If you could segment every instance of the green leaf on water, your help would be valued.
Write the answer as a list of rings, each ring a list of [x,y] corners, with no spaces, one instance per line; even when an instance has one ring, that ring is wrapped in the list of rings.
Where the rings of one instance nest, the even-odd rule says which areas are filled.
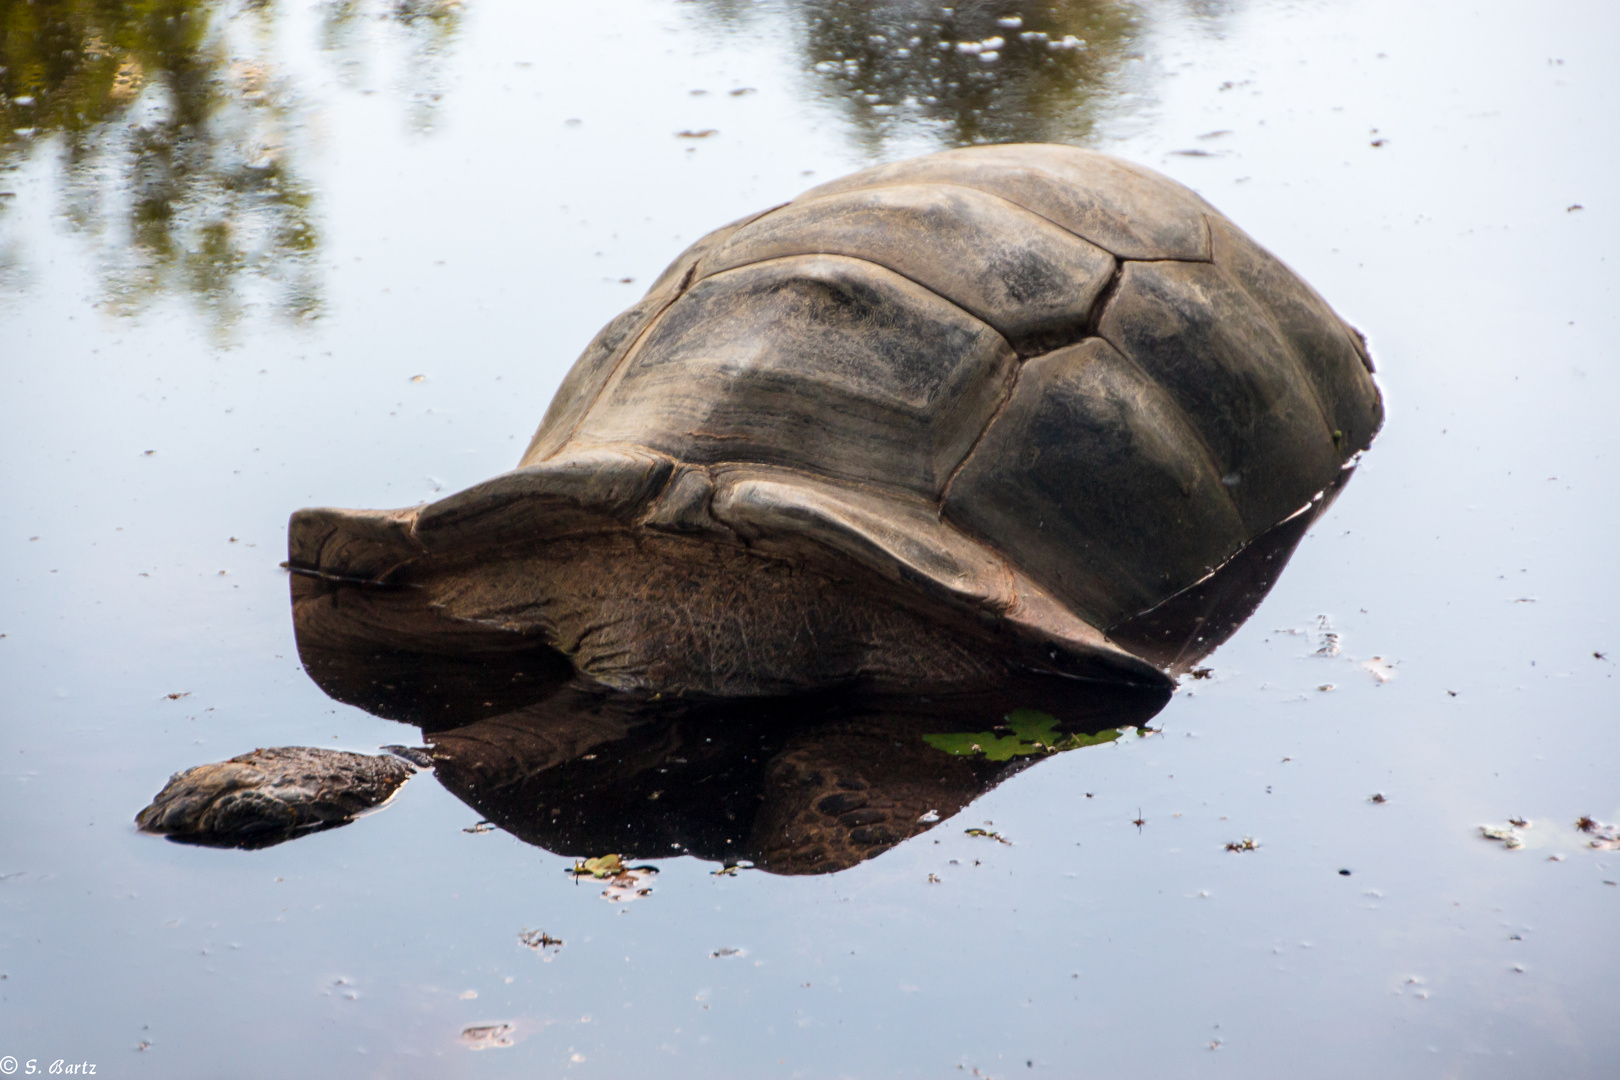
[[[1018,709],[1006,714],[1004,732],[944,733],[923,735],[924,740],[932,747],[959,756],[982,756],[991,761],[1004,762],[1014,757],[1054,753],[1114,741],[1120,736],[1120,729],[1109,729],[1093,734],[1064,734],[1057,731],[1058,720],[1049,714],[1033,709]]]
[[[575,865],[567,870],[572,876],[579,877],[589,876],[598,879],[615,877],[625,872],[625,867],[618,854],[608,854],[603,856],[591,858],[581,861],[576,861]]]

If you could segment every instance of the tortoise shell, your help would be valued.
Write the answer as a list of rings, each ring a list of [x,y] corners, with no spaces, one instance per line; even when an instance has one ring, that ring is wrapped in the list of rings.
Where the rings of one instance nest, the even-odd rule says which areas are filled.
[[[1156,672],[1107,639],[1107,632],[1193,586],[1330,487],[1382,424],[1382,405],[1363,340],[1310,287],[1190,190],[1145,168],[1094,152],[1052,145],[1001,145],[948,151],[861,171],[706,235],[679,257],[640,300],[603,329],[568,373],[517,469],[434,504],[391,514],[305,510],[293,518],[293,568],[379,581],[433,556],[508,548],[609,532],[678,537],[826,567],[894,585],[925,618],[1007,628],[1106,677],[1152,681]]]

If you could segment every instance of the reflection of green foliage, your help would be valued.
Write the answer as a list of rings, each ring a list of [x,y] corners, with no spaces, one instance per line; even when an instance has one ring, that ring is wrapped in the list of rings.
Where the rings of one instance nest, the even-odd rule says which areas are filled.
[[[464,7],[463,0],[383,0],[388,19],[406,32],[403,43],[409,50],[410,98],[413,104],[411,120],[415,130],[425,133],[432,129],[436,119],[434,108],[443,95],[447,81],[443,61],[460,26]],[[355,50],[356,39],[364,36],[367,25],[376,14],[372,6],[375,0],[326,0],[322,5],[321,42],[326,51],[344,54],[340,65],[346,82],[353,84],[365,78],[366,59]]]
[[[1032,709],[1019,709],[1006,714],[1006,724],[993,732],[927,734],[922,737],[932,747],[959,756],[982,756],[991,761],[1004,762],[1014,757],[1054,753],[1114,741],[1121,735],[1117,728],[1091,734],[1064,734],[1057,731],[1058,721],[1054,716]]]
[[[940,141],[952,145],[1016,141],[1080,141],[1092,130],[1098,103],[1114,81],[1125,44],[1137,25],[1131,8],[1115,0],[1048,0],[1038,5],[1011,0],[966,0],[950,8],[899,0],[801,0],[807,62],[874,149],[904,126],[932,127]]]
[[[462,4],[459,0],[396,0],[393,6],[393,16],[401,22],[409,24],[424,19],[440,27],[446,32],[452,31],[457,25]]]
[[[84,131],[128,103],[155,55],[182,57],[196,51],[206,19],[194,18],[184,2],[119,3],[112,0],[5,0],[0,6],[0,117],[5,123],[0,138],[10,139],[15,128]]]
[[[290,162],[289,130],[295,126],[287,77],[267,57],[277,14],[272,0],[0,0],[0,173],[16,168],[47,138],[61,145],[70,222],[97,240],[113,309],[135,311],[163,292],[184,291],[197,298],[223,328],[247,302],[261,301],[295,317],[319,311],[314,262],[320,242],[312,193]],[[407,27],[423,58],[434,56],[457,27],[461,0],[386,0],[393,25]],[[341,23],[368,11],[366,0],[336,0],[328,17]]]
[[[799,24],[806,64],[823,95],[844,109],[860,138],[874,154],[892,139],[914,137],[918,129],[948,146],[1015,141],[1083,142],[1119,81],[1121,60],[1139,22],[1135,0],[1049,0],[1034,6],[1011,0],[963,0],[951,6],[917,0],[777,0],[769,5],[733,0],[698,0],[700,15],[715,26],[737,34],[756,34],[762,11],[786,14]]]
[[[274,71],[266,61],[232,55],[217,0],[0,0],[0,170],[16,166],[45,135],[61,135],[71,221],[103,241],[104,270],[115,309],[139,309],[151,295],[175,288],[192,293],[224,324],[233,319],[248,277],[281,287],[275,304],[297,316],[318,308],[308,263],[318,243],[309,191],[285,159],[285,111]],[[230,15],[262,23],[270,14],[251,5]]]

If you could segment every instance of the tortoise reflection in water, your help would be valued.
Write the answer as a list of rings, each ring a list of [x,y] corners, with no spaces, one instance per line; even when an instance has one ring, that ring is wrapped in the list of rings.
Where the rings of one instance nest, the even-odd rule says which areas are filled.
[[[766,707],[750,699],[848,693],[889,695],[877,713],[841,706],[809,726],[842,734],[815,744],[837,761],[862,739],[849,718],[910,731],[917,694],[953,696],[981,716],[1028,704],[1014,688],[1037,682],[1060,719],[1127,698],[1152,714],[1182,672],[1242,622],[1381,424],[1382,410],[1363,343],[1314,292],[1189,190],[1134,164],[1067,147],[1028,145],[950,151],[861,172],[705,236],[592,342],[565,380],[517,469],[434,504],[397,511],[302,510],[291,519],[289,547],[300,649],[313,676],[340,699],[344,677],[319,671],[318,656],[398,654],[468,660],[475,673],[495,654],[522,656],[522,688],[466,685],[474,700],[518,714],[497,737],[441,735],[439,772],[454,789],[459,769],[508,778],[465,789],[475,806],[523,776],[571,776],[584,751],[534,749],[609,724],[602,741],[638,747],[632,731],[674,731],[702,716],[750,716],[776,762],[816,699]],[[467,726],[463,702],[413,718],[429,730]],[[492,746],[501,766],[445,747]],[[994,779],[975,771],[952,790],[975,793]],[[695,776],[682,794],[707,798]],[[707,702],[647,705],[664,696]],[[990,686],[996,705],[971,704]]]

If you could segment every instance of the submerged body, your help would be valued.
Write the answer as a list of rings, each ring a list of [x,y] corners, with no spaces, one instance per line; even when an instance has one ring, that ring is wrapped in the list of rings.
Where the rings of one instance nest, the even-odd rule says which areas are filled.
[[[1329,488],[1380,427],[1382,407],[1361,340],[1305,284],[1190,191],[1148,170],[1095,153],[1057,146],[1000,146],[951,151],[864,171],[710,234],[677,259],[641,301],[607,325],[570,371],[517,469],[439,502],[402,511],[301,510],[290,523],[290,559],[303,643],[363,636],[384,625],[394,646],[430,653],[549,645],[570,674],[604,688],[733,698],[852,686],[881,690],[977,683],[1028,669],[1162,689],[1166,674],[1109,636],[1190,588]]]

